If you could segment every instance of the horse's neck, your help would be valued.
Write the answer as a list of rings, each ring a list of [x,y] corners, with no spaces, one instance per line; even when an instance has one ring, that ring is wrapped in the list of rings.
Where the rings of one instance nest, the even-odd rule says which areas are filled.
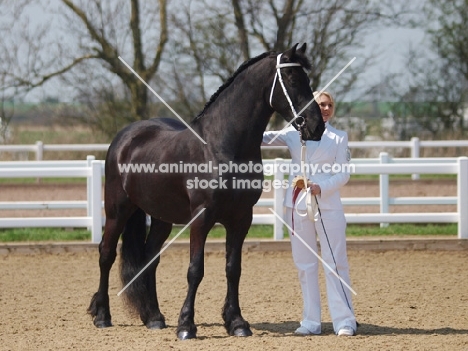
[[[272,112],[271,108],[265,100],[265,92],[272,84],[264,86],[257,82],[271,82],[274,75],[270,73],[271,78],[266,74],[247,77],[242,77],[247,80],[230,91],[225,91],[224,94],[220,95],[201,120],[202,133],[205,137],[207,142],[215,148],[219,148],[224,151],[232,153],[241,158],[248,158],[252,155],[258,156],[263,135]],[[254,89],[249,88],[253,86],[258,86]],[[243,84],[244,89],[240,88]],[[250,79],[255,81],[247,81]]]
[[[216,131],[213,135],[207,136],[207,142],[215,147],[240,158],[250,158],[259,151],[264,131],[265,131],[271,111],[263,107],[247,104],[235,112],[231,110],[229,119],[227,115],[219,115],[216,122],[218,128],[210,129]]]

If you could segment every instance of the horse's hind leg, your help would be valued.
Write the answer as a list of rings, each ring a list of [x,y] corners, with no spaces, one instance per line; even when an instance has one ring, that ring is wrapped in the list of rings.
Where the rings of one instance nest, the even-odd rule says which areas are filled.
[[[252,336],[249,323],[242,318],[239,302],[239,285],[241,273],[241,268],[242,246],[251,224],[252,218],[252,211],[243,217],[228,223],[224,223],[226,230],[226,266],[227,288],[227,293],[222,315],[225,323],[225,327],[230,336]]]
[[[120,235],[122,232],[127,220],[135,209],[129,202],[125,201],[117,207],[119,211],[110,211],[111,206],[106,207],[106,221],[103,237],[99,246],[99,255],[100,277],[98,290],[93,296],[87,311],[93,318],[94,326],[101,328],[112,326],[111,319],[108,290],[109,286],[109,274],[116,257],[116,249]],[[106,206],[108,205],[106,200]]]
[[[142,320],[149,329],[161,329],[166,327],[165,319],[159,308],[156,285],[156,270],[160,260],[160,256],[159,256],[162,246],[172,230],[172,224],[151,218],[151,225],[145,247],[145,254],[146,262],[149,262],[154,259],[154,260],[145,272],[148,298],[148,302],[144,311],[140,315]]]
[[[96,327],[101,328],[112,326],[111,320],[108,291],[109,285],[109,274],[116,257],[116,249],[119,237],[123,229],[125,222],[117,219],[106,219],[106,223],[103,238],[99,246],[99,256],[100,278],[98,291],[94,295],[88,308],[88,313],[94,318],[93,322]]]

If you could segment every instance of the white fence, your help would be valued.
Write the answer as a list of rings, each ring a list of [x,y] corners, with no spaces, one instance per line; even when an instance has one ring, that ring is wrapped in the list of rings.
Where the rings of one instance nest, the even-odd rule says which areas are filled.
[[[387,153],[381,153],[380,158],[372,159],[353,159],[352,161],[355,165],[355,174],[369,174],[380,175],[380,197],[342,198],[343,205],[380,205],[380,213],[346,213],[345,216],[348,223],[379,223],[383,226],[389,223],[458,223],[458,237],[468,239],[468,157],[448,158],[390,158]],[[457,174],[457,197],[404,197],[390,198],[389,193],[389,174]],[[389,213],[389,205],[418,205],[421,204],[440,204],[457,205],[457,212],[428,213]],[[264,201],[261,205],[274,207],[276,213],[284,214],[283,209],[277,204],[282,203],[283,195],[282,189],[276,189],[274,200]],[[284,238],[281,221],[275,223],[274,238],[278,240]],[[277,159],[273,160],[265,160],[264,162],[281,164],[290,162],[290,160]],[[275,179],[283,179],[284,174],[280,171],[281,167],[276,166]],[[275,216],[271,216],[269,220],[274,220]]]
[[[376,149],[409,148],[411,151],[411,158],[419,158],[421,148],[459,147],[468,147],[468,140],[449,140],[421,141],[418,137],[414,137],[409,141],[349,141],[349,148],[370,149]],[[34,145],[0,145],[0,152],[15,153],[20,153],[31,152],[35,154],[35,160],[39,161],[43,160],[43,156],[44,152],[61,152],[65,151],[88,152],[99,151],[106,152],[110,144],[45,144],[41,141],[37,141]],[[286,147],[274,147],[268,146],[264,148],[270,150],[279,149],[286,149]]]
[[[35,217],[13,218],[0,218],[0,228],[35,227],[82,227],[91,229],[91,241],[95,243],[100,242],[102,235],[103,218],[102,213],[102,178],[104,174],[104,162],[96,160],[91,156],[85,161],[37,161],[15,162],[0,162],[0,178],[78,178],[82,177],[87,179],[87,201],[71,201],[27,202],[0,202],[0,210],[23,209],[54,209],[87,208],[87,216],[83,217]]]
[[[402,223],[458,223],[458,238],[468,238],[468,157],[450,158],[389,158],[387,153],[382,153],[378,159],[354,159],[355,174],[373,174],[380,175],[380,197],[343,198],[344,205],[380,205],[380,213],[345,213],[348,223]],[[87,177],[87,201],[13,202],[0,202],[0,210],[17,209],[70,208],[87,208],[87,217],[0,218],[0,228],[17,227],[86,227],[91,229],[91,242],[100,242],[104,220],[102,213],[102,178],[104,174],[103,161],[97,161],[91,156],[85,161],[39,161],[17,162],[0,162],[0,178],[36,177]],[[389,174],[457,174],[457,197],[407,197],[389,198]],[[457,204],[457,212],[427,213],[388,213],[389,205],[415,205],[418,204]],[[274,240],[283,239],[283,224],[272,214],[254,214],[253,224],[274,224]],[[284,215],[283,203],[284,189],[274,189],[274,198],[260,199],[256,206],[269,207],[279,214]],[[273,160],[264,160],[264,163],[276,163],[274,179],[280,180],[284,179],[280,164],[289,163],[289,160],[277,159]]]

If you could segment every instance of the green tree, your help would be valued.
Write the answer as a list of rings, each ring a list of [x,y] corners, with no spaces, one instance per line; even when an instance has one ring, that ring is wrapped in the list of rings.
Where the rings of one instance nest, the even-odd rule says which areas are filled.
[[[468,80],[468,31],[465,29],[468,22],[468,0],[454,0],[441,2],[434,0],[428,0],[428,5],[424,8],[429,20],[427,31],[430,36],[431,42],[434,50],[436,50],[440,58],[450,60],[453,67]],[[433,27],[434,19],[437,25]]]
[[[444,2],[428,0],[422,10],[422,17],[417,24],[423,23],[428,37],[428,47],[414,49],[409,52],[407,63],[409,75],[407,89],[400,93],[400,111],[404,111],[404,116],[400,112],[398,124],[404,123],[408,117],[416,120],[433,138],[454,137],[463,137],[466,132],[467,127],[464,122],[468,99],[468,50],[466,44],[468,40],[468,31],[464,28],[468,18],[468,0],[456,0]]]

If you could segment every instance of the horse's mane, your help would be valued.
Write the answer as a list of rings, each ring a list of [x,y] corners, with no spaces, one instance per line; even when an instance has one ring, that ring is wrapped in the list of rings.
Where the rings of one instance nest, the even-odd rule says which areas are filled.
[[[242,63],[235,73],[221,86],[218,89],[211,97],[209,101],[205,105],[202,111],[195,117],[194,121],[199,120],[204,114],[209,107],[217,98],[234,80],[239,74],[252,65],[268,56],[273,55],[277,55],[278,53],[273,51],[269,51],[264,53],[250,59]],[[296,51],[296,53],[294,57],[298,63],[300,63],[305,69],[310,69],[311,65],[307,57],[301,52]]]
[[[233,75],[221,86],[218,89],[211,97],[210,99],[205,105],[202,111],[195,117],[194,121],[200,119],[208,108],[216,99],[234,80],[239,74],[252,65],[266,57],[272,54],[272,52],[266,52],[262,54],[252,58],[242,63]]]

